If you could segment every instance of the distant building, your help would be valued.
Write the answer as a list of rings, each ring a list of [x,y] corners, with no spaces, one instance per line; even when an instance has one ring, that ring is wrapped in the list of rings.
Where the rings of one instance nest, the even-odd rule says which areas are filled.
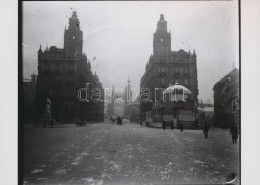
[[[35,98],[36,94],[37,78],[36,74],[33,73],[31,76],[32,77],[31,80],[24,80],[23,83],[23,112],[22,114],[24,121],[31,121],[35,120],[36,116],[36,103]]]
[[[220,126],[229,127],[233,121],[234,122],[238,125],[239,123],[239,103],[240,99],[239,88],[239,69],[234,68],[231,72],[226,75],[219,81],[215,84],[213,88],[214,92],[214,125],[216,126]]]
[[[178,51],[171,51],[171,33],[167,29],[167,20],[166,22],[162,13],[160,19],[157,24],[157,29],[153,36],[153,54],[150,58],[146,65],[144,74],[141,79],[140,92],[141,97],[144,89],[150,89],[151,95],[151,102],[145,102],[141,101],[140,110],[143,117],[147,111],[152,111],[154,104],[155,96],[160,95],[155,93],[156,88],[166,88],[177,83],[184,86],[190,90],[192,94],[191,97],[191,101],[193,105],[197,104],[198,89],[197,72],[197,57],[194,49],[193,54],[189,51],[187,52],[182,49]]]
[[[124,96],[123,94],[124,106],[124,115],[125,117],[129,117],[128,104],[133,102],[132,92],[130,79],[128,79],[127,84],[125,87]]]
[[[209,102],[205,103],[199,101],[198,112],[201,117],[202,122],[203,121],[207,121],[207,122],[211,124],[209,125],[213,125],[214,111],[214,106],[213,104]]]
[[[131,122],[132,121],[136,121],[136,122],[140,120],[140,99],[138,96],[136,99],[131,102],[127,104],[127,113],[129,114],[127,114]]]
[[[111,100],[110,101],[112,102],[108,103],[107,111],[107,115],[110,116],[114,116],[115,114],[115,109],[114,94],[114,85],[112,89]]]
[[[76,118],[84,120],[101,120],[104,116],[104,102],[95,102],[91,101],[87,102],[79,101],[78,96],[78,90],[81,88],[86,88],[86,84],[89,84],[88,96],[90,100],[91,93],[90,89],[98,88],[103,92],[102,84],[101,84],[97,75],[92,73],[91,65],[86,56],[82,51],[83,43],[83,33],[80,28],[80,22],[75,11],[74,11],[71,18],[69,18],[69,26],[67,30],[65,26],[64,35],[64,48],[60,49],[54,46],[48,47],[43,51],[41,47],[38,52],[38,72],[37,95],[38,116],[41,117],[45,106],[47,97],[52,101],[51,110],[52,116],[56,121],[65,122],[71,122]],[[86,90],[85,93],[86,98]]]
[[[112,103],[108,103],[107,110],[107,116],[114,116],[114,110],[113,112],[114,109],[112,105]]]
[[[115,105],[114,110],[115,110],[115,114],[122,117],[124,116],[124,102],[122,101],[115,101]]]

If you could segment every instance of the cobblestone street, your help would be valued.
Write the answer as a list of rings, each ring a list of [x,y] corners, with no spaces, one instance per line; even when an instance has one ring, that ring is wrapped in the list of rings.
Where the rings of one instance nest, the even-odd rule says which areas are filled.
[[[87,124],[86,126],[64,125],[57,125],[52,128],[32,126],[32,125],[25,126],[24,141],[24,184],[95,184],[99,185],[104,184],[223,184],[227,175],[231,173],[235,173],[239,175],[239,140],[237,144],[232,144],[231,137],[228,130],[223,130],[216,128],[211,128],[209,134],[209,138],[205,139],[202,130],[176,130],[141,127],[139,124],[127,123],[124,119],[123,126],[118,126],[115,124],[109,123]]]

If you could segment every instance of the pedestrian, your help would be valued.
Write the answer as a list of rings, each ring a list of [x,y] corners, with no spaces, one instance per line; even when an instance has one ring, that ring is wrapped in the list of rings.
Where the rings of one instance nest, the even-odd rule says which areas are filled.
[[[117,119],[117,125],[120,125],[120,116],[117,116],[116,121]]]
[[[119,123],[122,127],[122,119],[123,118],[119,117]]]
[[[208,138],[209,126],[207,122],[208,121],[204,121],[203,131],[204,133],[205,138]]]
[[[52,128],[54,124],[54,120],[52,118],[50,121],[50,128]]]
[[[232,136],[232,142],[235,143],[237,142],[238,134],[238,129],[235,123],[236,122],[233,122],[230,129],[230,133]]]
[[[171,126],[171,130],[175,129],[174,128],[174,121],[172,119]]]
[[[183,127],[183,123],[180,123],[180,129],[182,132],[184,128]]]
[[[166,124],[164,120],[162,124],[164,131],[166,128]]]

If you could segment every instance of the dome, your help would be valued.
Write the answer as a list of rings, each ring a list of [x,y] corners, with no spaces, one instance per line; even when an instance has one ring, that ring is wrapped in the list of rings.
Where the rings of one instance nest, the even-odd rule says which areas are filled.
[[[51,51],[56,51],[57,49],[57,47],[56,46],[52,46],[48,49]]]
[[[173,93],[175,89],[178,90],[183,90],[185,94],[192,94],[190,90],[187,88],[181,85],[176,84],[174,85],[173,85],[169,87],[165,90],[164,89],[163,94],[168,94]]]

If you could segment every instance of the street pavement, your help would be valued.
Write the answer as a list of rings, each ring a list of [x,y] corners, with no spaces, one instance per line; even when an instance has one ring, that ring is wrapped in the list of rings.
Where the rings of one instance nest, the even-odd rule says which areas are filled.
[[[122,127],[108,122],[92,124],[88,124],[85,126],[78,126],[71,124],[58,125],[51,128],[30,125],[24,126],[24,184],[72,185],[83,184],[95,185],[118,184],[118,185],[139,184],[223,184],[227,175],[231,173],[236,173],[239,177],[239,139],[237,144],[233,144],[228,130],[224,130],[216,128],[211,128],[208,139],[204,138],[202,130],[176,130],[153,128],[147,128],[135,123],[127,123],[124,119]]]

